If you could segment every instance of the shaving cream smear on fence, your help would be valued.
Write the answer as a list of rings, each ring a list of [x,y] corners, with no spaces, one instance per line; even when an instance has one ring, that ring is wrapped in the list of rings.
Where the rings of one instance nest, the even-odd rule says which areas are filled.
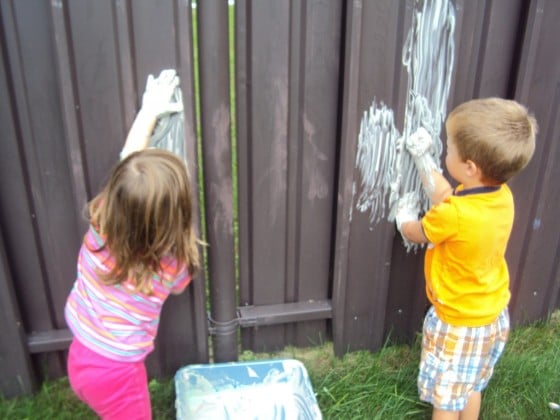
[[[359,171],[361,180],[353,185],[357,209],[362,212],[369,212],[369,222],[374,225],[387,216],[387,221],[394,221],[397,200],[406,192],[413,192],[418,195],[423,212],[429,208],[429,199],[423,190],[421,181],[410,155],[405,149],[404,140],[422,126],[427,129],[434,139],[432,155],[435,162],[439,162],[442,150],[442,143],[439,137],[446,114],[446,105],[449,93],[453,68],[454,46],[455,10],[449,0],[427,0],[416,2],[412,24],[403,48],[402,62],[407,71],[407,95],[402,136],[395,124],[393,111],[382,102],[378,102],[374,99],[369,109],[365,111],[361,121],[356,158],[356,167]]]

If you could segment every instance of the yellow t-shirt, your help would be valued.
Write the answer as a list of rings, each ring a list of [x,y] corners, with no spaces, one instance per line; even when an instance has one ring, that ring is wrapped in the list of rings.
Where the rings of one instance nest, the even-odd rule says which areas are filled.
[[[426,292],[428,298],[435,308],[437,315],[446,323],[458,326],[482,326],[492,323],[507,305],[510,299],[508,267],[505,258],[506,247],[510,236],[514,215],[513,195],[506,184],[496,187],[484,187],[465,190],[462,185],[456,189],[455,194],[430,209],[421,220],[426,237],[434,246],[426,250],[425,261]]]

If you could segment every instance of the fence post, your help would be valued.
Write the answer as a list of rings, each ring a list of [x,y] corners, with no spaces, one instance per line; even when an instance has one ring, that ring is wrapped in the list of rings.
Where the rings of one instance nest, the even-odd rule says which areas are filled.
[[[362,6],[361,1],[346,5],[346,44],[344,62],[344,78],[342,115],[340,163],[336,223],[333,288],[333,337],[335,353],[340,356],[346,352],[348,346],[346,342],[344,332],[345,326],[347,274],[348,270],[349,244],[351,226],[350,215],[353,202],[353,182],[354,162],[357,144],[358,126],[356,121],[359,85],[359,72],[362,12]]]
[[[201,112],[206,225],[209,245],[208,252],[208,268],[210,284],[211,314],[214,325],[213,352],[215,361],[220,362],[236,360],[238,355],[237,340],[233,224],[232,171],[232,162],[230,133],[231,121],[230,104],[228,18],[228,2],[214,0],[198,2],[198,28]]]
[[[0,340],[0,394],[7,398],[24,394],[31,394],[35,384],[21,318],[17,307],[15,295],[13,290],[2,238],[2,232],[0,227],[0,328],[2,334],[2,340]]]

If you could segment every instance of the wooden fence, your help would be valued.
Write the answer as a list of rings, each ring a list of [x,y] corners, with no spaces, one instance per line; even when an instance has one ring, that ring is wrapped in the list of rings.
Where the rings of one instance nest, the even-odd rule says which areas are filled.
[[[558,250],[560,237],[555,208],[559,202],[560,64],[560,2],[553,0],[433,0],[308,0],[304,1],[238,0],[230,7],[225,0],[204,0],[194,9],[188,0],[23,1],[0,0],[0,308],[0,391],[5,397],[30,392],[45,377],[65,376],[65,356],[70,337],[63,316],[64,303],[75,276],[76,256],[87,225],[81,215],[85,202],[98,191],[115,161],[137,110],[147,75],[172,67],[180,73],[185,111],[185,141],[191,174],[204,202],[197,206],[197,224],[209,243],[206,269],[181,296],[170,298],[164,309],[155,352],[147,359],[150,376],[172,375],[183,364],[235,360],[240,349],[273,350],[289,345],[308,346],[331,340],[337,354],[360,349],[378,350],[389,334],[398,341],[409,341],[419,329],[426,303],[422,275],[422,252],[407,253],[393,224],[384,216],[376,223],[356,207],[356,190],[364,178],[356,164],[361,119],[373,102],[387,105],[399,133],[405,130],[410,77],[402,61],[410,29],[427,8],[451,6],[453,56],[447,110],[470,98],[492,96],[516,99],[528,106],[540,124],[536,153],[527,169],[510,183],[516,199],[516,219],[508,254],[512,283],[511,315],[515,325],[544,318],[559,306]]]

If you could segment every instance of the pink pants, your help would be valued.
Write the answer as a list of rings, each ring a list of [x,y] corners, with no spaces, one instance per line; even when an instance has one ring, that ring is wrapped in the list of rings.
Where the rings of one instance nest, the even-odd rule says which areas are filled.
[[[103,419],[109,419],[113,420],[124,419],[130,420],[135,419],[140,420],[151,419],[151,407],[147,379],[146,369],[143,361],[130,363],[111,360],[94,352],[83,345],[75,338],[70,347],[68,358],[68,374],[71,386],[76,395],[96,412]]]

